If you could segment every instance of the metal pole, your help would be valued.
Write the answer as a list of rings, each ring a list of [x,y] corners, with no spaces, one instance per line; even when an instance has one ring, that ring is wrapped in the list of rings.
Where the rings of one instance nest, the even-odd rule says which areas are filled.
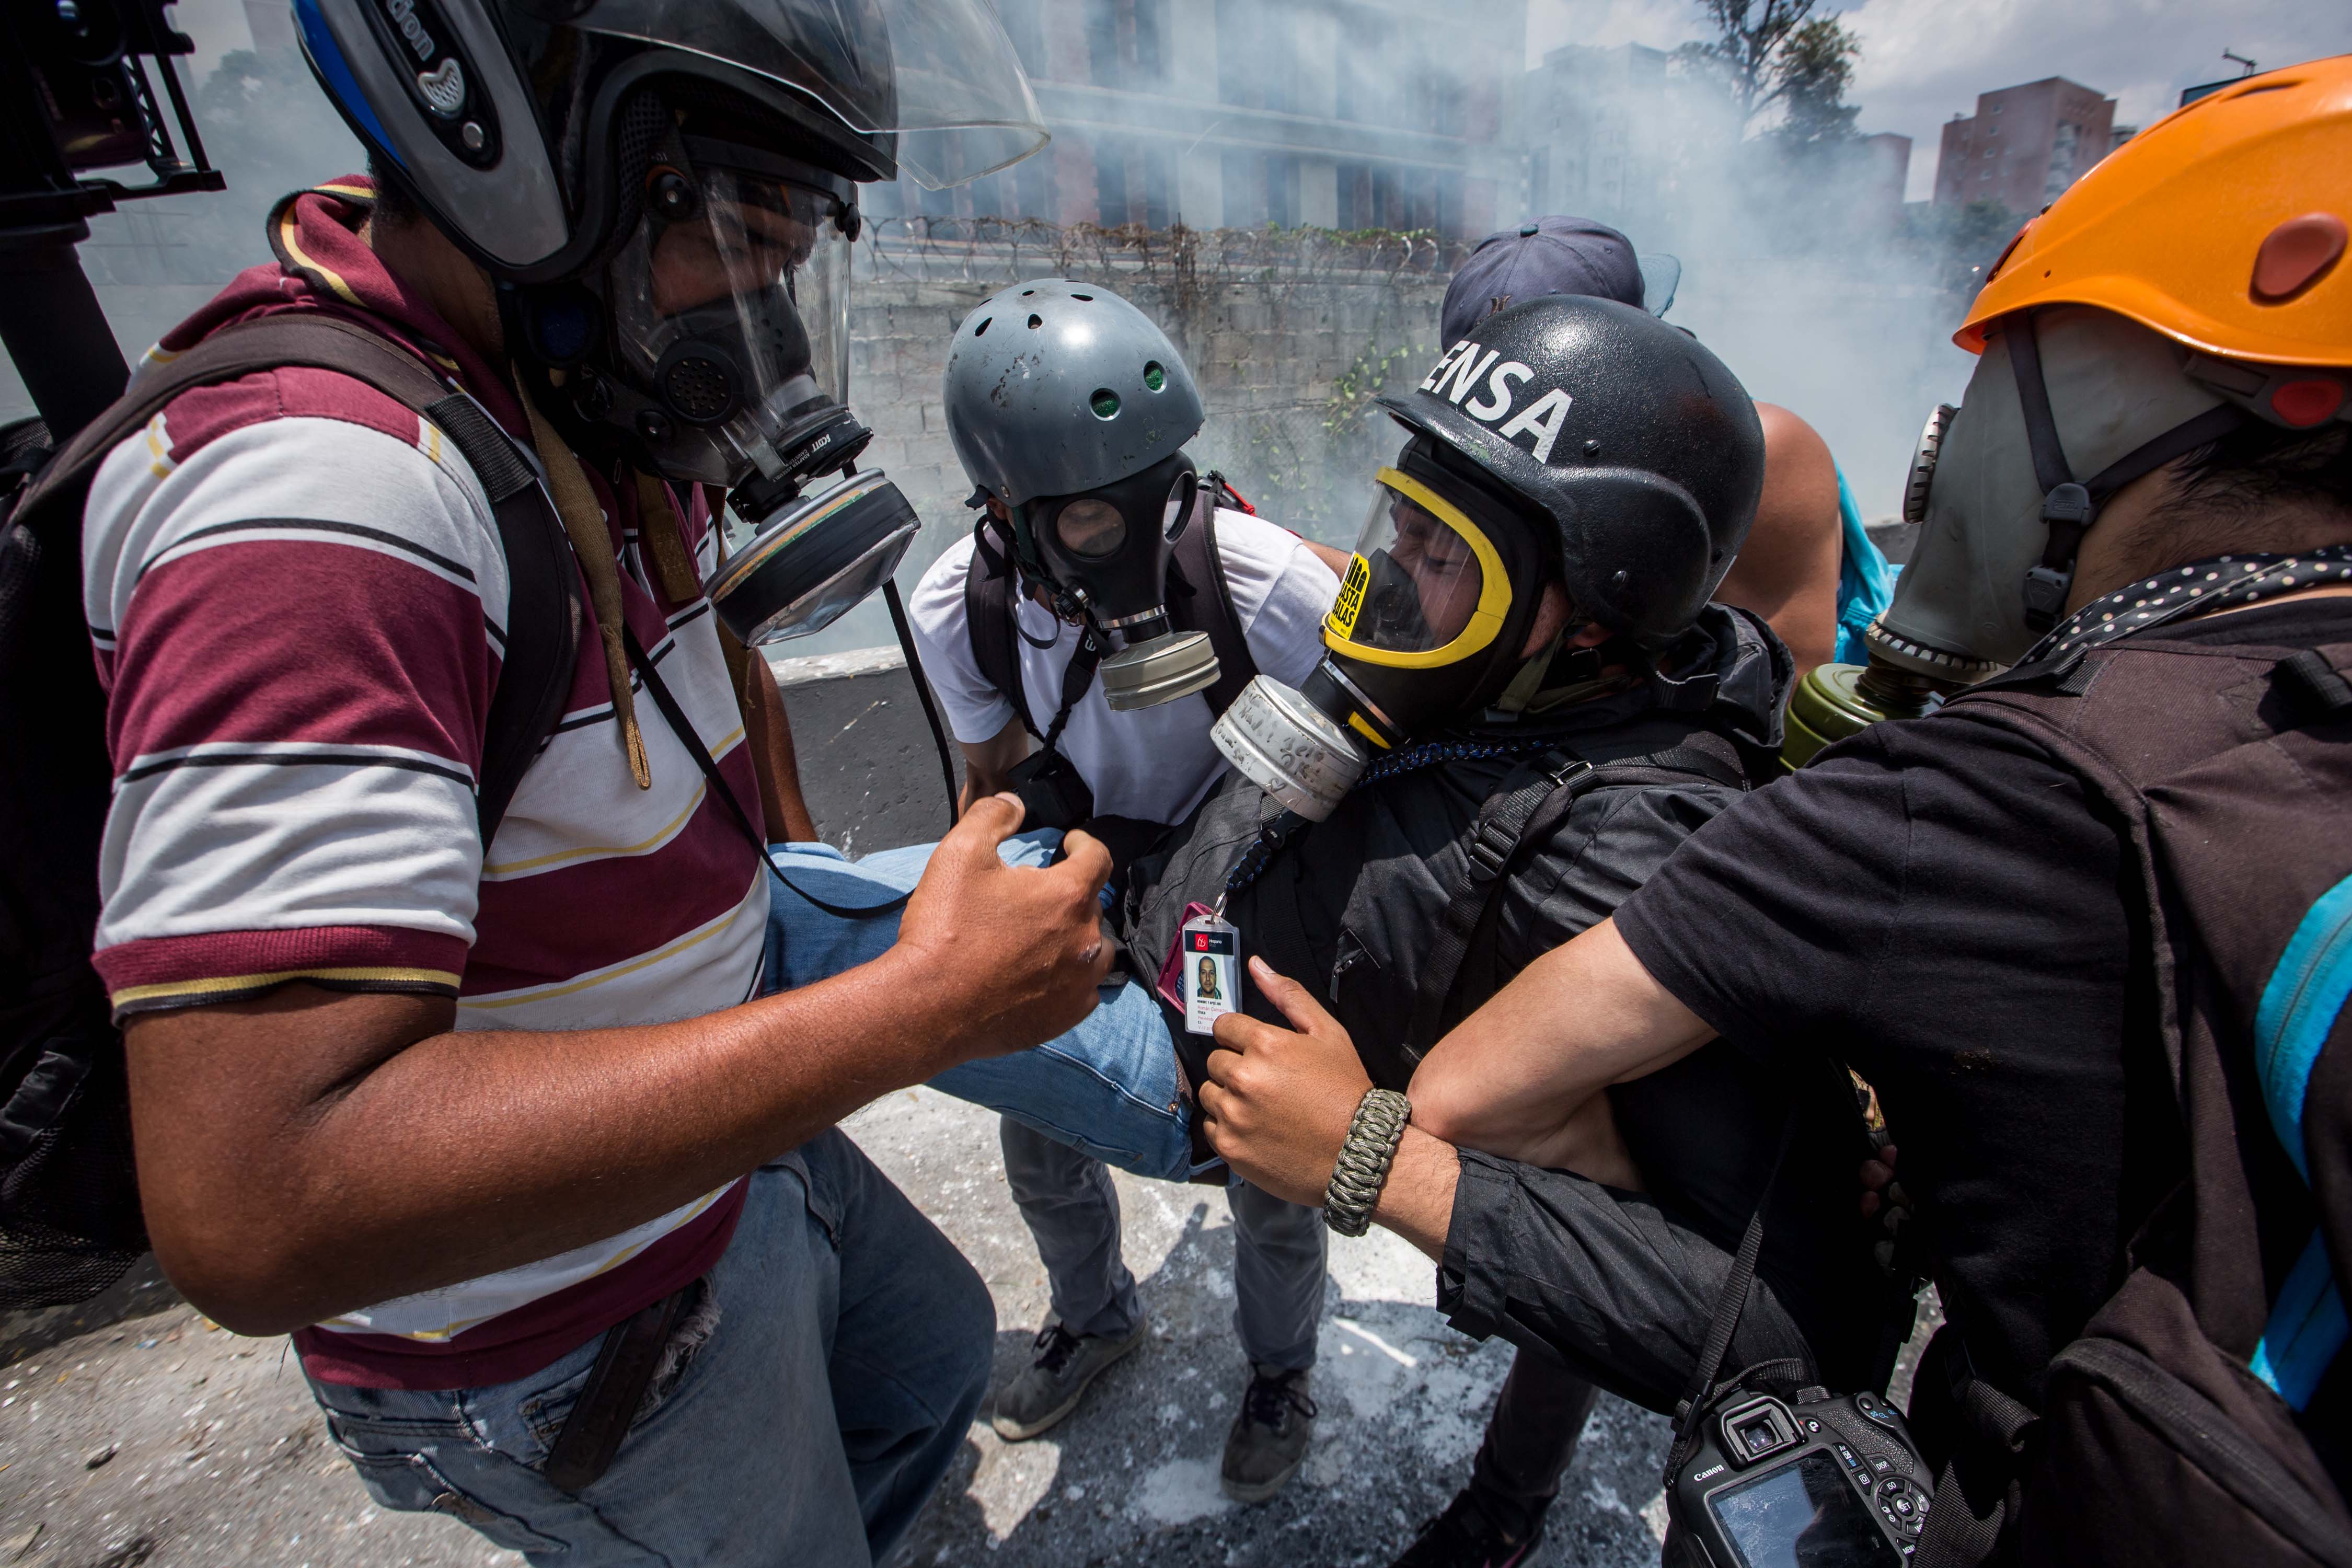
[[[129,369],[79,258],[75,245],[89,237],[88,224],[79,219],[66,223],[20,229],[0,229],[0,338],[47,427],[53,447],[60,447],[118,397],[128,384]]]

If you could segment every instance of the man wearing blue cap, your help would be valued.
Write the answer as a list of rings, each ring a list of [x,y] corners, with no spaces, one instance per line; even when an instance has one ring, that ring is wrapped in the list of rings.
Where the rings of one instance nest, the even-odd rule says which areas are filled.
[[[1714,597],[1762,616],[1791,650],[1799,675],[1831,659],[1865,663],[1859,634],[1892,599],[1893,572],[1868,536],[1824,441],[1806,422],[1784,408],[1759,403],[1767,468],[1754,523]],[[1538,1349],[1521,1349],[1502,1388],[1466,1486],[1444,1512],[1428,1521],[1395,1568],[1513,1568],[1540,1542],[1546,1515],[1597,1396],[1596,1388],[1560,1360]],[[1455,273],[1443,304],[1443,342],[1459,342],[1483,317],[1516,303],[1550,294],[1591,295],[1663,313],[1672,295],[1664,277],[1645,279],[1643,262],[1623,233],[1588,218],[1549,215],[1486,237]]]

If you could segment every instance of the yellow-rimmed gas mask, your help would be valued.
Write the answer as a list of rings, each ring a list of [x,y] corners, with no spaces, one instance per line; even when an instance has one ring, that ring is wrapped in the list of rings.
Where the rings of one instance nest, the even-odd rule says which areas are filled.
[[[1501,631],[1513,595],[1510,576],[1494,542],[1463,509],[1400,468],[1379,469],[1373,504],[1334,606],[1325,622],[1325,641],[1329,649],[1372,666],[1407,669],[1433,669],[1469,659],[1490,646]]]
[[[1499,693],[1518,667],[1548,561],[1537,525],[1438,459],[1426,439],[1415,439],[1393,466],[1378,470],[1370,513],[1324,630],[1328,653],[1299,689],[1258,677],[1217,722],[1212,737],[1235,767],[1296,812],[1315,821],[1328,816],[1372,758],[1430,727],[1479,711]]]

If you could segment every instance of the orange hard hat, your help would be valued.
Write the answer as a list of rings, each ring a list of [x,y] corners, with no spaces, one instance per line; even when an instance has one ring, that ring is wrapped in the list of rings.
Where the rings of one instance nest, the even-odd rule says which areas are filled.
[[[2352,367],[2352,262],[2345,256],[2352,231],[2352,56],[2340,56],[2244,79],[2168,115],[2104,160],[2022,229],[1997,263],[1954,341],[1971,353],[1982,352],[1987,324],[2011,312],[2045,304],[2073,303],[2105,308],[2211,356],[2285,365]]]

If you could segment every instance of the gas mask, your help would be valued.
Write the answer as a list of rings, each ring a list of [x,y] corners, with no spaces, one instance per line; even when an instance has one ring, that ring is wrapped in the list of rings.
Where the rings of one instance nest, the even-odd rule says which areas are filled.
[[[1984,679],[2021,658],[2063,614],[2080,542],[2109,498],[2125,484],[2231,431],[2246,415],[2214,379],[2238,368],[2200,356],[2117,314],[2083,307],[2054,307],[2011,316],[1987,343],[1960,408],[1939,407],[1923,436],[1906,495],[1906,514],[1922,531],[1890,607],[1865,633],[1874,662],[1952,690]]]
[[[1014,553],[1024,578],[1045,591],[1058,617],[1115,638],[1118,650],[1103,660],[1097,672],[1108,708],[1128,712],[1173,700],[1214,685],[1220,667],[1206,633],[1172,631],[1165,609],[1165,583],[1173,543],[1191,523],[1201,500],[1197,472],[1190,458],[1180,451],[1139,472],[1079,495],[1036,498],[1013,509]]]
[[[727,487],[730,507],[756,532],[719,567],[707,587],[720,616],[747,646],[817,631],[882,584],[913,542],[919,521],[897,487],[877,472],[853,473],[871,434],[844,405],[847,373],[849,263],[857,218],[847,180],[758,148],[683,132],[660,112],[631,231],[600,268],[578,281],[508,291],[509,318],[544,379],[543,405],[562,414],[578,442],[672,481]]]
[[[2065,614],[2081,542],[2109,499],[2126,484],[2229,433],[2251,416],[2294,427],[2294,388],[2308,384],[2309,371],[2223,361],[2197,353],[2118,314],[2083,306],[2053,306],[2004,316],[1989,336],[1961,407],[1938,406],[1924,428],[1906,489],[1903,514],[1922,531],[1890,606],[1865,632],[1869,666],[1817,666],[1790,695],[1783,763],[1800,768],[1822,748],[1885,719],[1919,717],[1949,694],[1990,677],[2021,658]]]
[[[1537,531],[1497,500],[1439,465],[1421,439],[1407,447],[1397,467],[1380,470],[1370,516],[1324,630],[1328,653],[1297,690],[1260,675],[1213,727],[1213,741],[1237,770],[1301,816],[1319,822],[1330,815],[1374,757],[1454,717],[1483,708],[1502,691],[1520,665],[1546,565]]]

